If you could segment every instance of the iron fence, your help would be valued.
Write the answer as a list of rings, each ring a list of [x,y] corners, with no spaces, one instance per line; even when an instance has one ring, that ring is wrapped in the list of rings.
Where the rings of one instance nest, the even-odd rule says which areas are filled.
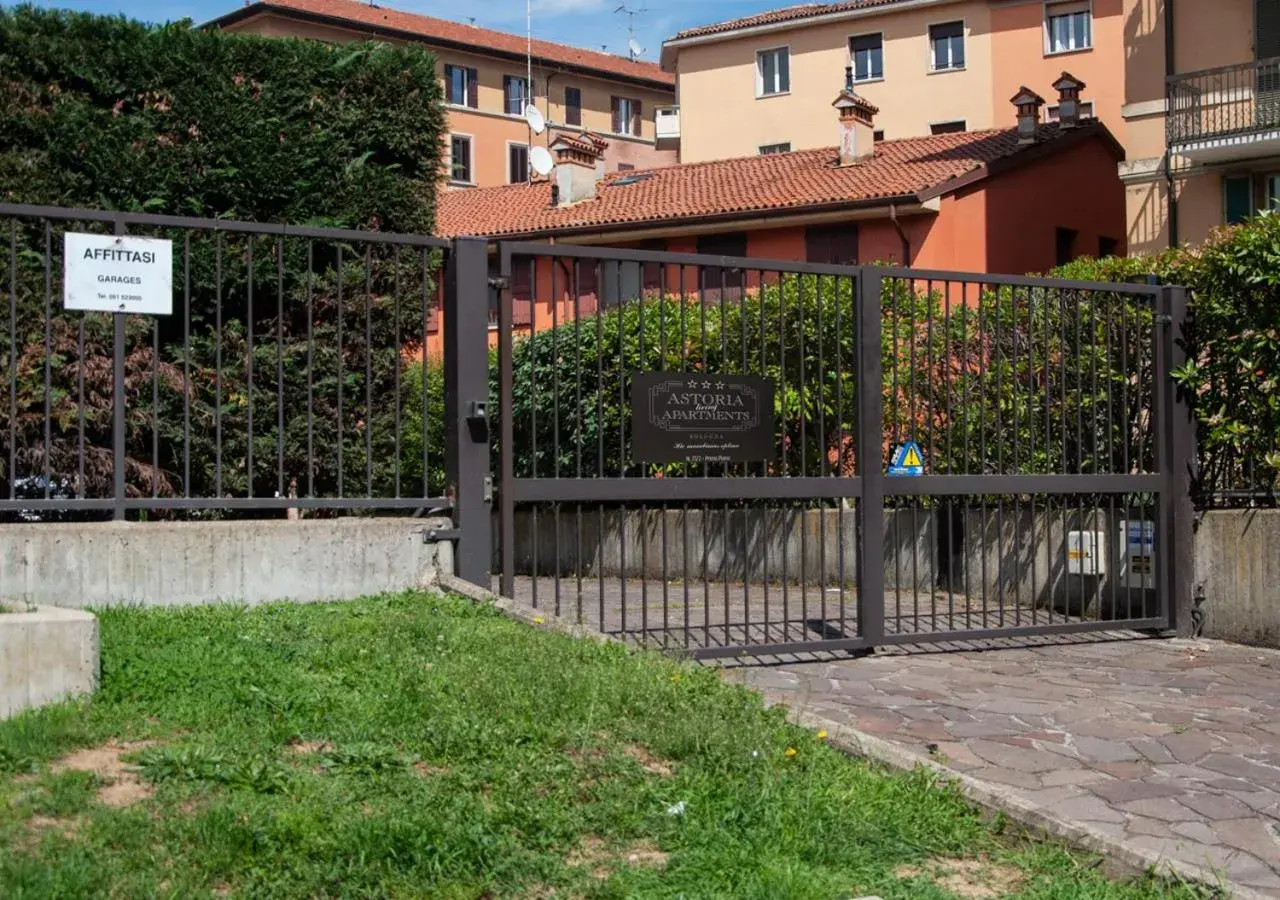
[[[1166,85],[1169,108],[1166,125],[1168,143],[1172,145],[1272,131],[1280,128],[1280,58],[1271,58],[1240,64],[1169,76]]]
[[[428,237],[128,213],[0,205],[0,288],[9,307],[0,322],[0,357],[6,365],[5,397],[0,398],[0,463],[9,487],[0,512],[17,518],[218,515],[311,510],[315,511],[448,509],[443,371],[420,363],[438,341],[439,277],[450,257],[450,243]],[[173,314],[152,316],[76,312],[63,309],[63,235],[71,231],[170,239],[174,255]]]
[[[1174,518],[1185,489],[1189,421],[1178,418],[1170,371],[1179,351],[1172,338],[1186,314],[1183,292],[1169,288],[717,258],[666,253],[512,243],[499,245],[503,274],[527,269],[533,307],[546,321],[533,334],[514,335],[510,282],[501,295],[499,398],[500,590],[637,642],[709,657],[1128,628],[1164,628],[1173,621],[1174,573],[1187,546]],[[683,416],[765,390],[771,391],[761,453],[707,452],[705,442],[683,457],[653,450],[654,405],[675,391],[694,404]],[[923,458],[919,475],[885,476],[908,446]]]

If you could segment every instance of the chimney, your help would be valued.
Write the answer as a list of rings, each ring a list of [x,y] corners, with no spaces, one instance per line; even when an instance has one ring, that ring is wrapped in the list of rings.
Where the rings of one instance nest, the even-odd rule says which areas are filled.
[[[1059,92],[1058,111],[1058,120],[1061,128],[1065,129],[1074,128],[1079,124],[1080,116],[1080,95],[1086,85],[1064,70],[1058,80],[1051,86]]]
[[[1019,91],[1011,100],[1017,109],[1017,127],[1018,141],[1020,145],[1027,145],[1036,143],[1038,139],[1038,130],[1040,123],[1040,109],[1045,103],[1044,99],[1026,86],[1021,86]]]
[[[853,90],[853,70],[850,65],[845,71],[845,86],[832,105],[837,109],[839,117],[839,166],[850,166],[874,156],[874,116],[880,111]]]
[[[607,142],[589,135],[575,135],[561,134],[549,146],[556,160],[553,176],[553,194],[556,206],[568,206],[587,200],[596,199],[598,182],[603,179],[603,150],[608,146]]]

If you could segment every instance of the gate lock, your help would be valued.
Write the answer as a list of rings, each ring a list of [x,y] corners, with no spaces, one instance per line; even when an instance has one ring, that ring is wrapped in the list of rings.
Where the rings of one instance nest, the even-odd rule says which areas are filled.
[[[486,401],[474,400],[470,402],[468,415],[466,417],[467,426],[473,441],[479,443],[489,442],[489,431]]]

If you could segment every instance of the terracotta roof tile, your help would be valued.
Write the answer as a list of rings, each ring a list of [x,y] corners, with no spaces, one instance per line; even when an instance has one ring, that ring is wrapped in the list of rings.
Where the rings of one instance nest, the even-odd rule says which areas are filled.
[[[258,12],[276,10],[314,17],[345,20],[358,27],[391,30],[419,37],[428,43],[432,40],[475,46],[479,52],[491,51],[522,56],[526,54],[526,38],[522,35],[498,31],[352,0],[262,0],[211,21],[210,26],[242,20]],[[532,50],[535,61],[575,67],[605,75],[649,82],[662,87],[674,87],[674,75],[662,71],[657,64],[537,39],[533,39]]]
[[[552,234],[746,213],[777,212],[907,197],[935,189],[984,165],[1022,152],[1015,129],[950,134],[880,142],[874,158],[848,167],[836,166],[837,149],[827,148],[681,165],[609,174],[594,199],[563,208],[552,207],[549,182],[451,191],[439,196],[436,233],[443,237]],[[1042,128],[1042,146],[1069,133],[1051,124]],[[1108,133],[1102,125],[1076,128],[1074,134]]]
[[[843,2],[815,3],[804,3],[729,20],[696,27],[679,32],[673,40],[678,40],[791,21],[797,21],[824,15],[859,9],[893,5],[907,0],[843,0]]]

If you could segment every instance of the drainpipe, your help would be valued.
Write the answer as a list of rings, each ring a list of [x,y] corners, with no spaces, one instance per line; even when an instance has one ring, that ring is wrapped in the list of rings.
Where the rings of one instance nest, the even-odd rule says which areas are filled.
[[[1175,37],[1174,8],[1176,0],[1165,0],[1165,25],[1166,123],[1172,111],[1172,98],[1167,79],[1176,74],[1175,55]],[[1174,250],[1179,245],[1178,206],[1171,154],[1166,139],[1166,152],[1164,156],[1164,166],[1168,200],[1168,219],[1169,247]]]
[[[890,204],[889,210],[890,216],[890,220],[901,241],[903,257],[903,266],[910,266],[912,261],[911,258],[911,248],[910,241],[898,218],[896,205]]]

